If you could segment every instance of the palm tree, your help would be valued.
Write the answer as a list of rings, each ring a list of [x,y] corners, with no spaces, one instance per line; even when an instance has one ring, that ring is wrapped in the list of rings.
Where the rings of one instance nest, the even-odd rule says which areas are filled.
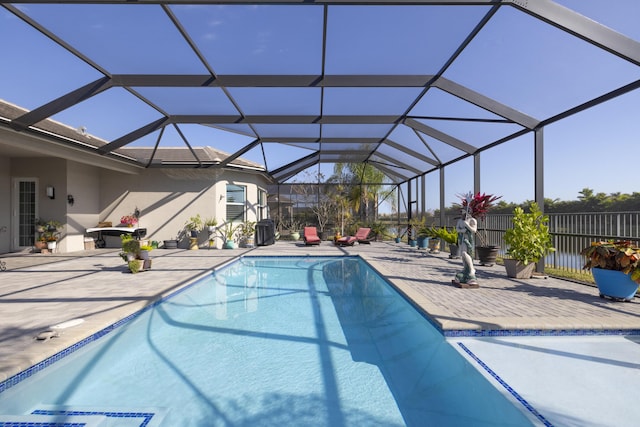
[[[376,206],[380,196],[383,192],[383,182],[386,175],[369,163],[337,163],[334,167],[334,174],[331,180],[345,184],[347,189],[347,195],[352,211],[357,213],[361,220],[365,221],[370,218],[369,209],[371,205]],[[370,219],[374,222],[377,218],[377,208]]]

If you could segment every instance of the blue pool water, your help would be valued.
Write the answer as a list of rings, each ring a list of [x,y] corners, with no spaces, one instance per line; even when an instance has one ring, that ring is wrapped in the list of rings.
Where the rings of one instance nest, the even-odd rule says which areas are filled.
[[[139,315],[131,321],[0,394],[0,414],[48,414],[61,420],[69,413],[104,416],[108,426],[404,426],[531,426],[530,420],[466,361],[421,314],[358,257],[243,257]]]

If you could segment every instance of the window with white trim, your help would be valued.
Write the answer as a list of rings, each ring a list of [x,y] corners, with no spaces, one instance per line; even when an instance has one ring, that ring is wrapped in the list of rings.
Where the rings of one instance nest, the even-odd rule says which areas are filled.
[[[226,189],[226,222],[245,222],[246,202],[246,187],[232,184],[227,184]]]

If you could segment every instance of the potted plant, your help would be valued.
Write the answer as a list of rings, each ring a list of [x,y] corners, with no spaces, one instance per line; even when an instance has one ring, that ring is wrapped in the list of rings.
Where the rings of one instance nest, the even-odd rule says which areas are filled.
[[[450,254],[449,258],[458,258],[458,247],[457,245],[458,235],[455,229],[450,229],[446,227],[434,227],[434,232],[436,240],[442,240],[449,244]]]
[[[461,204],[463,209],[479,222],[481,226],[476,234],[476,250],[479,260],[482,265],[492,266],[495,262],[499,248],[497,245],[489,245],[485,221],[486,216],[496,200],[500,199],[503,196],[496,196],[489,194],[479,192],[474,195],[470,192],[460,197],[462,202]]]
[[[38,238],[34,243],[35,252],[36,251],[40,251],[40,252],[45,249],[48,249],[48,245],[45,237],[41,234]]]
[[[198,231],[202,230],[203,224],[203,223],[202,219],[198,213],[196,216],[192,216],[185,224],[185,229],[190,232],[190,237],[193,238],[197,238],[198,236]]]
[[[215,243],[215,234],[217,227],[217,219],[212,217],[208,218],[206,218],[203,222],[209,234],[208,238],[209,248],[210,248],[214,247]]]
[[[375,222],[371,224],[368,226],[375,237],[374,238],[375,242],[384,240],[384,238],[388,236],[388,229],[386,225],[382,222]]]
[[[141,259],[134,259],[132,260],[127,262],[127,265],[129,269],[132,274],[136,274],[144,269],[144,263],[145,261]]]
[[[213,234],[215,232],[217,224],[217,219],[215,218],[208,218],[203,221],[204,225],[209,233],[209,234]]]
[[[287,228],[288,228],[290,237],[292,240],[296,241],[300,239],[300,235],[299,231],[300,229],[300,225],[299,223],[295,221],[291,221],[291,222]]]
[[[140,248],[139,252],[139,256],[141,259],[146,261],[150,259],[150,253],[153,249],[154,248],[150,245],[141,245]]]
[[[61,222],[55,220],[51,220],[44,223],[43,228],[43,232],[40,238],[47,242],[47,249],[54,251],[57,247],[57,242],[60,236],[59,231],[63,225]]]
[[[425,249],[428,247],[430,239],[433,237],[433,228],[425,225],[424,220],[418,224],[411,225],[415,231],[417,239],[417,247],[420,249]]]
[[[242,224],[235,225],[231,222],[227,222],[219,229],[222,234],[224,242],[223,249],[235,249],[236,245],[235,241],[236,235],[238,231]]]
[[[536,202],[530,203],[529,212],[525,212],[521,207],[515,207],[512,221],[513,227],[505,231],[504,241],[508,247],[506,254],[509,257],[504,259],[505,268],[509,277],[516,278],[529,278],[532,276],[535,264],[549,252],[555,250],[552,245],[552,238],[548,226],[549,218],[541,212]]]
[[[412,218],[409,222],[409,225],[407,230],[407,234],[408,244],[412,247],[416,247],[418,242],[417,243],[418,236],[419,238],[419,233],[422,227],[425,227],[425,220],[423,219]]]
[[[239,227],[239,231],[241,235],[242,246],[249,248],[254,247],[255,242],[256,222],[252,221],[246,221]]]
[[[129,262],[140,258],[139,255],[141,247],[139,241],[135,239],[129,234],[120,234],[121,242],[122,253],[118,254],[122,257],[125,262]]]
[[[35,220],[35,224],[36,230],[38,233],[42,233],[46,230],[45,229],[47,222],[44,220],[40,218],[38,218]]]
[[[126,226],[128,227],[132,227],[138,223],[138,218],[134,215],[125,215],[121,217],[120,222],[121,224]]]
[[[615,300],[621,300],[630,301],[636,294],[640,280],[640,248],[629,241],[598,241],[583,249],[580,254],[586,257],[586,262],[583,268],[591,271],[602,298],[609,297]]]
[[[47,237],[46,238],[47,244],[47,248],[52,251],[56,250],[57,246],[58,235],[51,234]]]
[[[169,239],[163,240],[163,248],[166,249],[177,249],[178,247],[178,238],[173,238],[175,239]]]
[[[432,226],[429,230],[429,238],[428,245],[430,253],[438,253],[440,252],[442,233],[443,228],[441,227]]]
[[[120,234],[122,251],[118,254],[127,264],[128,269],[134,274],[147,269],[151,268],[151,261],[148,253],[154,248],[150,245],[141,245],[140,241],[134,238],[129,234]]]

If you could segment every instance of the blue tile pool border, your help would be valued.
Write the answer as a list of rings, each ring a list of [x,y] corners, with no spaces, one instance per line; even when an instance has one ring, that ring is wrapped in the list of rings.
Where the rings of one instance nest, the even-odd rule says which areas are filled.
[[[640,329],[488,329],[484,330],[478,329],[457,329],[445,330],[421,307],[417,304],[383,274],[363,258],[358,255],[358,257],[380,276],[387,284],[409,303],[435,328],[445,337],[449,338],[464,337],[496,337],[519,336],[640,336]]]
[[[141,423],[137,427],[146,427],[148,425],[155,414],[148,412],[127,412],[105,411],[91,411],[69,410],[59,410],[37,409],[31,412],[32,415],[54,415],[77,416],[97,416],[95,415],[103,416],[114,419],[140,419]]]
[[[640,336],[640,330],[638,329],[553,329],[519,329],[515,330],[511,329],[477,330],[443,330],[436,326],[441,333],[446,337],[450,338],[461,337],[503,337],[526,336],[556,336],[560,337],[565,336]]]
[[[445,337],[449,338],[462,337],[495,337],[518,336],[604,336],[621,335],[630,336],[640,336],[640,330],[636,329],[629,330],[619,329],[579,329],[575,330],[565,329],[542,330],[544,329],[528,330],[443,330],[423,309],[407,296],[383,274],[374,267],[360,255],[300,255],[271,256],[259,255],[241,255],[218,265],[207,272],[192,279],[190,283],[160,298],[136,312],[110,325],[88,337],[53,355],[23,371],[8,378],[0,383],[0,394],[49,366],[89,344],[108,334],[167,300],[183,292],[191,287],[204,277],[218,271],[222,270],[243,259],[260,258],[306,258],[325,259],[338,258],[342,259],[351,258],[359,259],[375,272],[395,291],[410,304],[439,332]]]

